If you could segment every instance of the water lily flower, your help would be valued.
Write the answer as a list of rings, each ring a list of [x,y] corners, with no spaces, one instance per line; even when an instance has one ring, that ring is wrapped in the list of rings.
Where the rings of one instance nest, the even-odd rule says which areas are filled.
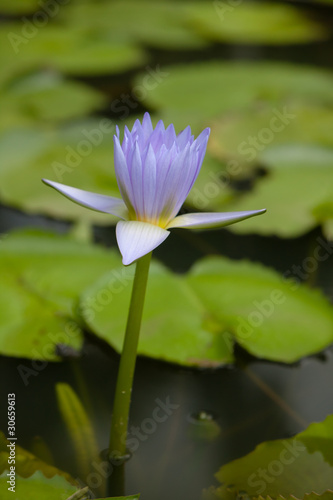
[[[119,248],[123,258],[123,264],[128,265],[150,252],[162,243],[169,236],[171,228],[214,228],[226,226],[263,213],[266,209],[260,210],[223,213],[189,213],[177,216],[199,173],[204,157],[210,131],[208,127],[195,139],[189,126],[177,135],[172,124],[165,129],[162,120],[153,128],[149,114],[145,113],[142,122],[136,120],[131,131],[125,126],[124,137],[121,144],[119,130],[114,137],[114,156],[115,172],[122,199],[86,191],[44,179],[43,181],[76,203],[97,211],[111,214],[121,219],[116,225],[116,235]]]

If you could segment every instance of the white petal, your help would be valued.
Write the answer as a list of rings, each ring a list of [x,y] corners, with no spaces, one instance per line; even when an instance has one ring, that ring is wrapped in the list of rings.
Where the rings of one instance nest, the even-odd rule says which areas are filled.
[[[125,220],[128,218],[128,211],[126,206],[122,199],[117,198],[82,190],[59,183],[45,179],[42,179],[44,183],[52,187],[69,199],[80,205],[97,211],[114,215]]]
[[[167,230],[155,225],[139,221],[128,221],[124,222],[118,222],[116,229],[116,235],[119,248],[123,258],[123,264],[128,265],[150,252],[162,243],[170,234]]]
[[[176,217],[167,225],[167,229],[174,228],[210,228],[226,226],[266,212],[266,208],[261,210],[249,211],[218,213],[193,213],[181,215]]]

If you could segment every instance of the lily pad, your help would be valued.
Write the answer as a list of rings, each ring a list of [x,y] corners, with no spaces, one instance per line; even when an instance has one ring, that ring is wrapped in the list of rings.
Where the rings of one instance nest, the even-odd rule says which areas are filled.
[[[85,500],[88,498],[88,487],[79,488],[78,483],[67,473],[45,463],[21,447],[15,441],[15,486],[14,491],[7,488],[13,485],[6,483],[11,479],[8,475],[10,470],[10,465],[8,461],[10,449],[7,445],[10,444],[5,438],[3,433],[0,432],[0,486],[2,493],[2,499],[6,500],[10,500],[14,498],[21,500],[46,500]],[[132,495],[124,497],[119,497],[105,498],[105,500],[139,500],[140,495]]]
[[[77,486],[77,482],[67,473],[60,470],[44,462],[20,446],[15,442],[15,472],[22,478],[26,478],[30,477],[37,472],[42,473],[44,478],[52,478],[55,476],[61,476],[69,483],[73,486]],[[4,434],[0,431],[0,474],[3,476],[9,469],[10,465],[8,461],[10,450],[8,446],[11,443],[5,438]]]
[[[49,500],[66,500],[77,491],[77,488],[67,482],[64,477],[59,476],[55,476],[51,478],[46,478],[40,471],[36,471],[33,475],[28,478],[16,477],[15,486],[15,490],[8,490],[8,483],[7,485],[8,476],[4,472],[0,477],[0,485],[2,492],[2,500],[11,500],[14,498],[28,500],[45,500],[46,498]]]
[[[281,101],[285,103],[295,98],[298,102],[305,102],[309,105],[314,104],[333,105],[333,74],[325,70],[304,66],[297,66],[285,63],[263,62],[209,62],[165,67],[164,69],[170,75],[142,98],[143,103],[151,109],[159,110],[162,114],[167,108],[169,117],[173,113],[178,120],[173,124],[180,129],[189,124],[188,118],[192,115],[196,114],[196,121],[201,119],[203,126],[210,119],[225,112],[251,109],[255,103],[268,103],[278,106]],[[140,74],[138,80],[143,79]]]
[[[16,0],[13,2],[8,2],[5,0],[0,0],[0,12],[3,14],[17,15],[24,14],[30,14],[40,9],[40,0]]]
[[[106,101],[104,96],[90,87],[82,83],[66,80],[56,73],[46,71],[17,77],[8,82],[0,88],[0,105],[2,110],[1,119],[1,128],[11,128],[16,126],[33,124],[40,120],[51,121],[65,120],[79,117],[89,113],[101,107]]]
[[[83,338],[78,317],[75,316],[74,307],[80,292],[90,283],[120,263],[119,255],[93,245],[86,245],[63,236],[58,236],[37,232],[20,232],[10,234],[0,245],[0,265],[2,278],[0,287],[1,307],[1,325],[0,352],[4,355],[56,361],[60,359],[55,352],[56,344],[66,344],[76,351],[81,349]]]
[[[333,139],[330,131],[333,126],[333,109],[326,106],[310,105],[294,101],[282,103],[275,107],[267,104],[258,104],[249,109],[243,111],[226,113],[211,122],[211,133],[208,148],[212,155],[223,161],[229,158],[237,159],[244,167],[262,162],[262,155],[274,146],[282,144],[298,144],[333,147]]]
[[[144,45],[166,49],[182,50],[199,48],[207,44],[203,38],[194,32],[191,26],[186,23],[186,19],[188,12],[188,2],[169,2],[163,1],[155,2],[144,0],[137,1],[127,0],[109,2],[104,0],[100,2],[86,2],[82,6],[82,2],[71,3],[67,8],[62,10],[59,20],[65,25],[83,28],[92,28],[97,29],[101,32],[111,32],[116,39],[126,40]]]
[[[216,2],[212,5],[203,1],[190,5],[189,22],[197,33],[209,40],[224,42],[268,45],[293,44],[311,42],[327,38],[328,34],[323,27],[304,14],[301,9],[288,5],[276,3],[268,4],[254,2],[248,3]]]
[[[258,357],[290,363],[321,350],[333,341],[333,309],[319,292],[285,280],[277,273],[262,266],[245,262],[234,262],[220,257],[200,261],[187,276],[175,275],[161,266],[154,263],[151,270],[139,347],[140,354],[176,363],[193,366],[214,366],[232,363],[234,342],[238,343],[252,354]],[[122,267],[118,255],[95,246],[74,241],[62,236],[46,235],[36,231],[12,233],[2,243],[0,249],[0,270],[2,277],[0,290],[2,309],[0,350],[2,354],[36,359],[59,360],[54,351],[57,344],[66,344],[78,351],[82,343],[81,327],[83,320],[91,331],[108,342],[117,351],[121,351],[135,266]]]
[[[210,258],[199,262],[187,276],[175,276],[161,267],[153,266],[150,276],[139,344],[139,353],[160,359],[191,366],[213,366],[233,362],[233,348],[235,341],[255,356],[271,360],[291,363],[307,355],[320,351],[333,341],[333,311],[327,300],[317,291],[311,290],[305,286],[298,286],[284,279],[277,273],[262,266],[246,262],[235,262],[221,258]],[[80,310],[89,328],[118,351],[121,351],[130,296],[133,271],[131,267],[120,271],[113,271],[85,290],[81,297]]]
[[[255,450],[244,457],[235,460],[223,466],[216,475],[217,479],[223,484],[219,488],[211,490],[211,495],[206,498],[236,500],[241,492],[246,498],[253,499],[275,498],[308,500],[333,499],[333,456],[332,452],[333,436],[333,416],[328,416],[323,422],[311,424],[306,430],[291,438],[265,442],[259,445]]]
[[[111,32],[101,32],[97,29],[76,29],[73,25],[70,30],[64,26],[60,26],[55,23],[48,23],[47,15],[44,27],[32,22],[8,23],[0,29],[0,43],[1,53],[0,60],[2,67],[12,71],[22,65],[23,69],[47,68],[61,71],[67,74],[88,76],[122,72],[129,69],[140,67],[146,60],[145,54],[141,49],[126,41],[117,41]]]
[[[215,320],[217,324],[222,323],[229,330],[230,341],[235,341],[256,357],[282,362],[291,363],[307,355],[320,351],[333,341],[333,308],[318,290],[312,290],[306,286],[293,283],[272,270],[250,262],[234,262],[224,258],[211,257],[203,260],[194,266],[186,280],[204,307]]]
[[[274,234],[283,237],[296,237],[312,229],[322,222],[326,224],[332,217],[329,212],[325,214],[322,210],[326,203],[333,198],[333,148],[300,145],[281,145],[263,152],[260,156],[262,162],[268,169],[267,175],[258,180],[253,190],[241,196],[231,204],[224,205],[223,210],[242,210],[246,207],[267,207],[267,216],[261,220],[261,225],[250,219],[248,225],[236,225],[230,229],[238,233],[253,232],[268,235]],[[219,210],[219,206],[215,205],[214,209]]]
[[[209,312],[205,310],[197,297],[181,278],[173,274],[162,267],[155,264],[151,268],[138,349],[139,354],[191,366],[212,366],[229,363],[234,359],[228,342],[223,337],[224,329],[223,322],[216,323],[210,317]],[[81,297],[80,309],[87,324],[94,333],[108,342],[115,349],[120,352],[122,347],[132,286],[133,266],[113,271],[84,291]]]
[[[113,142],[112,137],[115,132],[115,123],[102,117],[100,120],[84,120],[57,128],[45,129],[41,127],[15,129],[7,132],[3,132],[0,136],[0,162],[2,166],[0,173],[0,198],[3,203],[23,210],[29,213],[40,213],[70,220],[83,220],[87,223],[92,222],[103,224],[112,224],[116,219],[112,216],[85,209],[68,200],[44,185],[40,179],[47,178],[83,189],[120,197],[113,165]]]

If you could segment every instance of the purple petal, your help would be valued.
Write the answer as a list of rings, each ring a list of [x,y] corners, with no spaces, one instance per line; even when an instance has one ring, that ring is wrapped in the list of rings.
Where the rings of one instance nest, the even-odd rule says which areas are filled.
[[[158,246],[169,236],[170,232],[160,227],[145,222],[135,221],[127,221],[125,222],[118,222],[116,229],[116,235],[119,248],[123,258],[123,264],[128,265],[155,249]]]
[[[66,197],[78,204],[96,211],[111,214],[125,220],[128,218],[128,210],[123,200],[117,198],[82,190],[45,179],[42,179],[44,183],[55,189]]]
[[[172,147],[173,143],[175,142],[177,137],[175,132],[174,125],[172,124],[170,124],[165,131],[164,142],[168,149]]]
[[[156,160],[154,150],[150,143],[148,149],[148,150],[143,166],[143,175],[145,180],[143,186],[144,217],[149,219],[153,215],[156,187]]]
[[[148,112],[146,112],[143,117],[142,124],[142,130],[146,141],[148,139],[153,132],[153,128],[150,116]]]
[[[129,163],[130,167],[130,177],[133,195],[132,202],[134,206],[137,215],[143,216],[144,212],[144,188],[143,184],[145,179],[143,178],[143,174],[142,161],[141,157],[138,143],[136,142],[133,150],[133,154],[131,159]]]
[[[181,215],[175,218],[167,225],[167,229],[174,228],[210,228],[223,227],[246,219],[258,215],[265,213],[267,209],[261,209],[263,210],[248,211],[217,213],[193,213]]]
[[[191,130],[190,125],[183,130],[183,131],[179,133],[176,139],[176,143],[179,148],[182,149],[185,147],[188,142],[193,143],[193,137],[191,134]]]
[[[118,137],[114,136],[114,160],[115,172],[119,189],[122,197],[124,201],[130,210],[134,208],[132,204],[133,196],[131,182],[126,161],[125,156],[121,147],[119,141]]]
[[[185,190],[186,194],[188,190],[184,184],[189,175],[189,170],[192,164],[191,162],[192,156],[189,154],[190,148],[189,142],[184,149],[176,157],[172,159],[167,175],[164,181],[163,191],[161,197],[157,201],[163,213],[163,217],[170,219],[174,217],[178,212],[185,199],[182,194]],[[159,186],[160,180],[158,176],[157,183]]]

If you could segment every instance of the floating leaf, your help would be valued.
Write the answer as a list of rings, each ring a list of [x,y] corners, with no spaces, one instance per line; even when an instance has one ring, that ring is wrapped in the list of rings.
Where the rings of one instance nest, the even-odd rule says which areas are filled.
[[[21,478],[27,478],[33,475],[36,471],[40,471],[46,479],[61,475],[65,479],[67,483],[77,486],[76,482],[69,474],[58,469],[44,462],[26,450],[22,448],[15,441],[15,471]],[[0,474],[3,475],[6,471],[8,472],[10,465],[8,461],[10,450],[8,446],[11,443],[5,439],[4,433],[0,432]]]
[[[55,73],[49,72],[41,72],[17,77],[0,88],[0,105],[2,110],[1,117],[1,128],[9,128],[22,125],[28,125],[40,120],[64,120],[79,117],[101,107],[105,102],[105,98],[98,92],[87,86],[82,83],[71,81],[67,81]]]
[[[207,153],[205,157],[203,165],[195,182],[186,200],[186,204],[191,206],[200,211],[207,211],[211,208],[214,210],[216,206],[224,207],[226,203],[232,201],[235,195],[234,190],[231,188],[230,181],[234,179],[234,172],[239,171],[238,165],[233,160],[229,163],[223,163],[217,160]]]
[[[333,455],[332,451],[333,437],[333,416],[328,416],[324,422],[312,424],[304,431],[291,438],[265,442],[259,445],[255,450],[244,457],[235,460],[223,466],[216,475],[217,479],[222,483],[221,487],[211,490],[211,499],[221,498],[231,500],[236,500],[241,492],[247,498],[255,500],[273,498],[311,500],[331,500],[333,496]]]
[[[333,309],[325,298],[317,291],[312,290],[305,286],[290,282],[274,271],[257,264],[246,262],[234,262],[224,258],[212,258],[203,260],[194,266],[186,280],[194,291],[200,301],[216,322],[226,325],[230,332],[230,340],[234,338],[242,347],[257,357],[277,361],[291,363],[305,356],[319,351],[333,342]]]
[[[12,500],[13,498],[21,500],[60,500],[87,500],[89,487],[78,488],[78,483],[68,474],[58,469],[43,462],[27,451],[22,448],[15,441],[15,486],[14,491],[8,490],[11,485],[6,482],[11,479],[8,475],[10,470],[10,465],[8,461],[10,449],[8,447],[9,442],[5,439],[4,434],[0,432],[0,486],[3,500]],[[139,500],[140,495],[132,495],[124,497],[117,497],[107,498],[104,500]],[[12,495],[15,491],[16,495]]]
[[[189,21],[197,33],[209,40],[224,42],[271,45],[302,43],[320,40],[328,36],[324,28],[307,17],[301,10],[290,5],[278,4],[266,4],[254,2],[232,4],[234,3],[216,2],[211,3],[199,2],[190,6]]]
[[[90,120],[82,121],[56,129],[45,130],[41,128],[20,129],[4,132],[0,135],[0,163],[2,167],[0,173],[0,196],[2,203],[19,208],[30,213],[41,213],[55,217],[73,220],[81,220],[103,224],[112,224],[116,219],[112,216],[85,209],[60,196],[54,191],[46,187],[42,182],[41,178],[48,178],[83,189],[119,197],[119,191],[114,172],[113,161],[113,142],[112,137],[115,130],[115,123],[102,117],[100,120]]]
[[[20,232],[11,234],[0,245],[0,272],[2,277],[0,286],[1,320],[0,352],[5,355],[38,359],[55,360],[59,359],[55,352],[56,344],[68,344],[75,351],[81,349],[83,338],[73,310],[79,294],[87,285],[120,263],[120,258],[114,253],[92,245],[84,245],[80,242],[73,241],[63,236],[50,235],[36,231],[31,233]]]
[[[74,2],[61,12],[60,21],[70,27],[74,26],[82,28],[92,28],[97,29],[101,32],[111,32],[116,39],[132,41],[154,47],[177,50],[199,48],[207,44],[202,37],[197,35],[191,27],[186,22],[188,11],[188,2],[179,2],[175,3],[163,1],[155,2],[142,0],[138,2],[133,0],[112,1],[114,2],[103,1],[96,3],[87,1],[83,6],[81,2]]]
[[[285,280],[277,273],[258,265],[245,262],[235,262],[221,258],[204,259],[194,267],[187,277],[175,276],[160,267],[154,266],[150,275],[139,345],[139,353],[177,363],[195,366],[211,366],[233,362],[233,343],[237,342],[252,354],[261,358],[290,363],[310,354],[320,351],[333,341],[333,310],[321,294],[304,286],[298,286]],[[81,299],[81,311],[90,329],[117,350],[121,350],[131,289],[132,269],[127,267],[123,272],[114,270],[83,292]]]
[[[0,62],[3,68],[13,71],[22,65],[22,70],[27,69],[46,68],[55,69],[71,75],[87,75],[87,76],[121,72],[133,68],[140,67],[146,60],[144,52],[139,48],[125,41],[118,41],[111,32],[101,32],[97,29],[77,29],[71,25],[71,29],[53,23],[47,23],[40,28],[36,23],[24,21],[19,23],[8,23],[0,29],[0,45],[1,51]]]
[[[333,310],[321,293],[285,280],[277,273],[258,265],[245,262],[234,262],[221,258],[211,258],[199,262],[187,276],[178,276],[154,264],[150,276],[139,348],[141,354],[181,364],[196,366],[214,366],[233,362],[233,344],[237,342],[255,356],[276,361],[293,362],[304,356],[320,351],[333,341]],[[2,277],[0,292],[2,308],[0,349],[3,354],[37,359],[56,360],[55,349],[56,344],[66,344],[78,350],[83,342],[79,324],[84,320],[90,329],[117,350],[121,351],[132,285],[134,266],[120,267],[120,256],[97,247],[70,240],[65,237],[46,235],[39,232],[18,233],[5,238],[0,247],[0,270]],[[81,294],[80,304],[77,308],[76,303]]]
[[[322,210],[325,203],[333,198],[333,148],[327,148],[301,145],[281,145],[263,152],[260,157],[263,164],[269,169],[267,175],[257,181],[254,189],[231,204],[223,207],[224,210],[244,210],[243,207],[254,206],[267,207],[267,213],[259,225],[251,219],[248,225],[238,225],[231,228],[232,231],[239,233],[254,232],[267,235],[275,234],[284,237],[293,237],[298,236],[312,229],[321,222],[326,222],[330,217],[329,212],[326,217]],[[219,210],[216,204],[214,209]]]
[[[231,362],[233,358],[229,345],[223,339],[223,323],[215,324],[191,290],[181,278],[174,275],[156,264],[151,267],[138,350],[140,354],[186,365],[211,366]],[[113,271],[85,290],[81,297],[80,309],[90,329],[119,352],[122,348],[124,334],[132,286],[133,266]]]
[[[252,107],[254,103],[272,103],[277,107],[282,100],[285,104],[288,100],[296,99],[300,102],[305,101],[309,104],[333,104],[333,76],[331,72],[317,68],[265,61],[261,62],[213,62],[164,67],[164,71],[170,75],[142,98],[143,103],[151,108],[163,111],[167,109],[169,116],[174,113],[176,118],[175,126],[180,129],[192,122],[188,120],[191,115],[196,115],[196,120],[207,120],[224,112],[242,110]],[[137,81],[142,80],[142,74]]]
[[[8,485],[6,482],[8,478],[4,472],[0,477],[0,485],[2,492],[2,500],[11,500],[14,498],[25,500],[45,500],[46,498],[49,500],[65,500],[76,492],[77,488],[67,482],[64,477],[59,476],[55,476],[51,478],[46,478],[40,471],[36,471],[32,476],[28,478],[16,477],[15,485],[15,489],[11,491],[8,490]]]
[[[267,104],[260,104],[239,112],[229,112],[214,120],[211,124],[211,133],[208,148],[213,155],[223,161],[229,158],[233,158],[240,162],[243,166],[261,163],[263,161],[262,154],[277,145],[294,143],[298,144],[311,145],[333,146],[333,139],[330,131],[333,126],[333,109],[328,107],[311,105],[300,103],[295,100],[274,106]]]

